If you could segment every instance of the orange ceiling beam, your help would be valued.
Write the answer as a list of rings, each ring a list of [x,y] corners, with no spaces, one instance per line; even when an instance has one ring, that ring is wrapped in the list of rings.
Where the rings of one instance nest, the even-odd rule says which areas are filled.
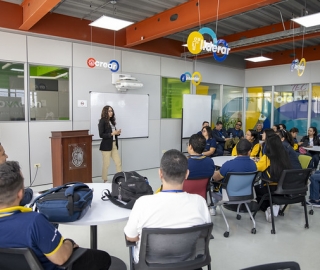
[[[23,22],[21,26],[18,28],[21,30],[29,30],[50,11],[61,1],[59,0],[24,0],[21,5],[23,9]]]
[[[218,18],[221,19],[237,14],[281,1],[279,0],[243,0],[239,1],[231,0],[225,0],[221,1],[217,0],[191,0],[178,6],[158,14],[129,26],[126,29],[126,38],[127,36],[126,46],[130,47],[172,34],[185,30],[214,21],[217,19],[217,8],[219,2],[219,11]],[[170,16],[177,14],[177,19],[174,21],[170,21]],[[200,15],[200,21],[199,18],[199,13]]]
[[[288,72],[290,72],[290,66],[293,60],[298,58],[300,61],[303,56],[307,61],[306,65],[306,69],[308,69],[308,62],[310,61],[314,61],[319,60],[320,50],[320,45],[316,45],[318,46],[312,46],[304,48],[303,49],[303,55],[302,53],[302,49],[300,48],[295,49],[295,52],[293,49],[289,50],[282,51],[265,54],[263,55],[270,58],[274,60],[272,60],[263,62],[258,62],[256,63],[247,61],[246,66],[247,69],[252,68],[266,67],[271,66],[288,64]],[[292,71],[292,76],[297,76],[297,72],[295,70],[293,73]]]

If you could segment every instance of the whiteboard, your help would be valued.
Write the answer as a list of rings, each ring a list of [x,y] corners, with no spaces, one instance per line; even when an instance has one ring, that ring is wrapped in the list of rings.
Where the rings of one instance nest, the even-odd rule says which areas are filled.
[[[197,95],[183,94],[183,110],[182,133],[182,138],[188,138],[200,131],[202,127],[202,123],[207,120],[211,124],[211,96],[205,95]]]
[[[109,105],[113,108],[115,114],[116,120],[116,128],[121,130],[121,134],[118,138],[122,139],[127,138],[135,138],[148,137],[148,115],[149,99],[149,95],[144,95],[108,93],[90,92],[91,112],[91,133],[93,136],[93,140],[100,140],[98,128],[98,124],[101,117],[101,113],[104,106]]]

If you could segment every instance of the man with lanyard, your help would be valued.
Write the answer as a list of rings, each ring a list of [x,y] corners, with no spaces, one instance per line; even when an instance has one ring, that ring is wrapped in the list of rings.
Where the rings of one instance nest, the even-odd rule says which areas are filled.
[[[138,264],[142,228],[186,228],[207,223],[211,223],[211,217],[209,213],[206,201],[200,195],[183,192],[183,181],[188,178],[188,162],[186,157],[178,150],[172,149],[164,153],[160,163],[159,175],[163,187],[161,192],[153,195],[146,195],[141,197],[136,201],[130,214],[129,219],[124,229],[127,240],[138,243],[134,249],[134,262]]]
[[[227,132],[230,138],[235,138],[242,139],[244,136],[244,134],[242,130],[241,129],[242,123],[241,121],[237,121],[237,122],[234,128],[229,128]]]
[[[188,179],[197,179],[210,177],[214,174],[215,167],[214,163],[212,159],[201,154],[204,150],[206,145],[206,141],[203,135],[201,135],[195,134],[190,137],[187,149],[190,156],[188,158],[188,166],[189,174]]]
[[[56,270],[61,269],[57,266],[64,264],[72,254],[74,249],[79,246],[71,239],[64,239],[56,228],[48,221],[44,215],[36,212],[32,212],[32,209],[20,206],[18,206],[24,195],[23,183],[24,181],[18,162],[12,161],[6,161],[0,165],[0,227],[1,235],[0,248],[13,248],[26,247],[31,248],[45,270]],[[98,250],[88,250],[72,264],[72,269],[77,270],[83,270],[87,269],[94,270],[109,269],[111,262],[111,258],[108,253]]]
[[[225,143],[231,139],[229,138],[228,137],[227,133],[223,128],[223,123],[220,121],[219,120],[216,124],[216,125],[212,132],[212,137],[216,140],[217,144],[217,148],[218,152],[222,152],[223,154],[225,147]]]

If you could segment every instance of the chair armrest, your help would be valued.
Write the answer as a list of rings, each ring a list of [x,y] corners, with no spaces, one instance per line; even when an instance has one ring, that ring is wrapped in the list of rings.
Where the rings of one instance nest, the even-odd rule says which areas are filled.
[[[136,242],[132,242],[127,240],[126,235],[124,235],[125,240],[126,244],[126,247],[132,247],[136,246]]]
[[[63,265],[57,266],[62,269],[66,269],[70,266],[78,259],[88,250],[84,248],[79,248],[81,247],[74,249],[72,254],[66,262]]]
[[[268,179],[262,178],[261,179],[262,181],[268,183],[268,184],[275,183],[275,182]]]

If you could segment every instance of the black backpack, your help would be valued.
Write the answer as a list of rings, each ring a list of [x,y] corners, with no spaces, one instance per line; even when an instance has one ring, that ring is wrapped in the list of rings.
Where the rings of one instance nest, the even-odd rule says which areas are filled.
[[[134,204],[137,199],[144,195],[149,195],[153,194],[152,188],[149,184],[147,178],[142,176],[134,171],[129,172],[119,172],[114,175],[112,182],[112,193],[108,190],[103,192],[102,200],[106,200],[106,197],[113,203],[118,206],[123,208],[132,209]],[[126,202],[127,204],[121,203]]]

